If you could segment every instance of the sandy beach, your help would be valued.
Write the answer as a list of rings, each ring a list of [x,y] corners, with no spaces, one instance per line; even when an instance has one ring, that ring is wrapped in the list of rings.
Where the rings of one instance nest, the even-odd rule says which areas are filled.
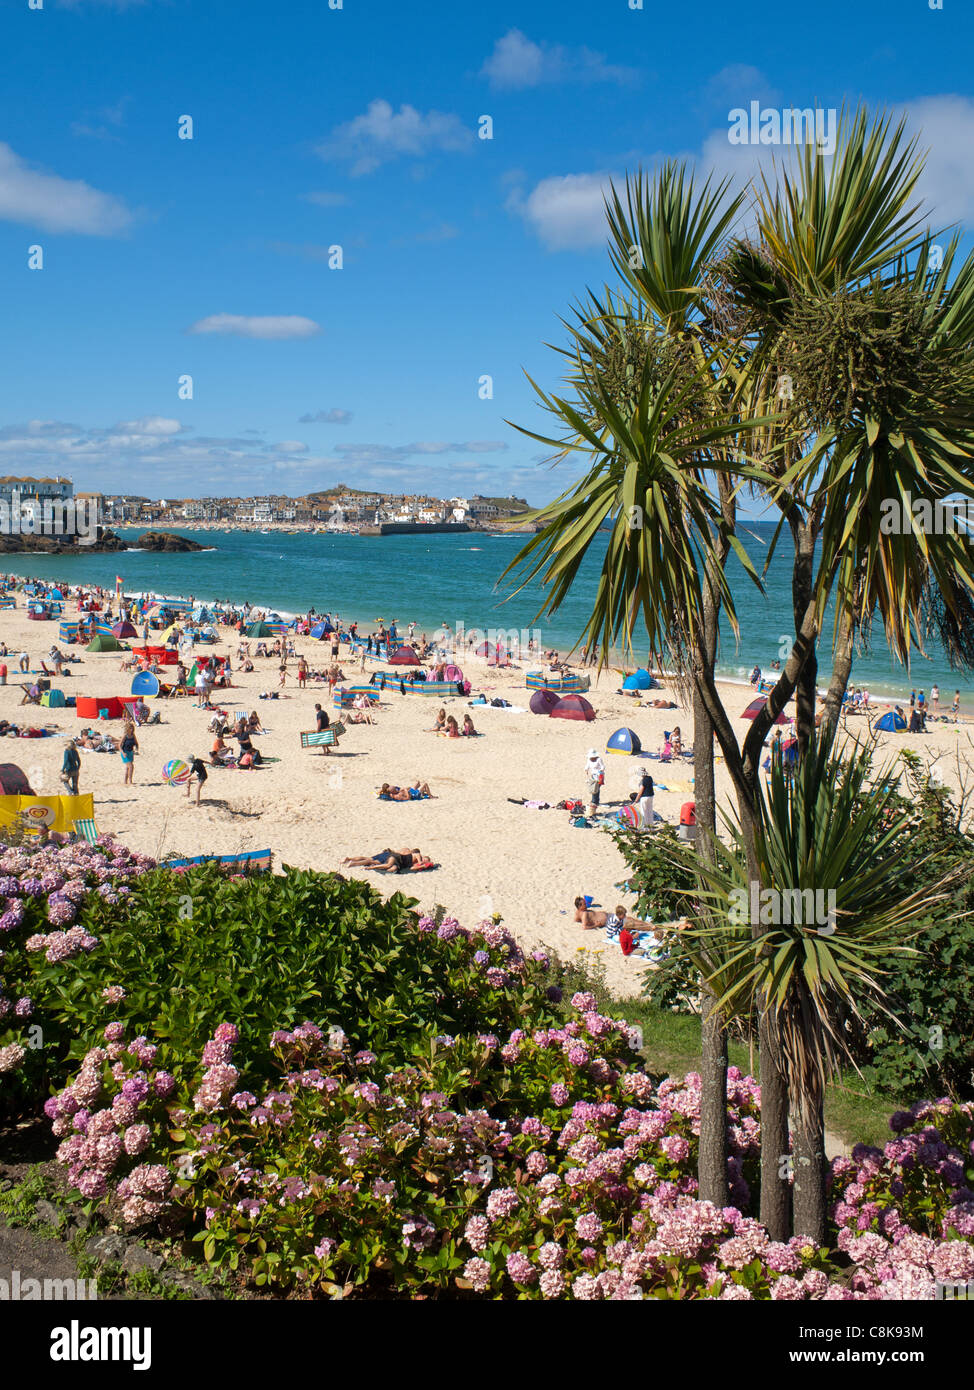
[[[547,945],[567,959],[580,949],[602,958],[610,986],[621,996],[639,991],[646,964],[572,921],[572,898],[583,892],[605,907],[632,900],[613,886],[625,877],[625,865],[608,833],[574,827],[556,802],[585,795],[584,765],[589,748],[598,748],[607,764],[602,809],[613,810],[628,799],[629,778],[643,759],[605,754],[606,739],[621,724],[636,730],[646,751],[658,752],[665,730],[680,724],[685,746],[692,745],[692,718],[686,709],[658,710],[618,693],[618,672],[604,671],[587,696],[598,714],[594,723],[555,720],[529,713],[524,669],[498,670],[472,659],[462,663],[475,693],[505,698],[524,712],[481,707],[470,710],[481,738],[447,739],[430,732],[440,701],[386,690],[372,725],[349,725],[337,751],[301,750],[299,733],[314,728],[316,700],[336,719],[325,682],[297,689],[296,661],[290,661],[283,698],[260,700],[260,692],[277,689],[279,660],[254,658],[254,673],[237,672],[236,639],[203,650],[232,654],[234,689],[213,694],[229,712],[257,710],[267,731],[253,740],[267,763],[251,771],[210,768],[200,807],[162,779],[164,762],[194,754],[206,759],[214,737],[206,731],[212,712],[196,707],[195,697],[150,701],[163,723],[140,729],[133,786],[125,787],[119,755],[82,751],[80,791],[93,793],[98,828],[155,857],[272,848],[275,864],[338,871],[343,858],[388,848],[420,848],[440,866],[433,872],[408,875],[363,874],[382,894],[405,892],[427,909],[441,904],[466,925],[496,911],[526,948]],[[57,638],[57,622],[28,622],[20,595],[17,610],[0,612],[0,637],[11,651],[7,688],[0,688],[0,716],[15,723],[50,726],[73,736],[85,725],[72,709],[22,707],[16,655],[26,649],[36,670]],[[906,747],[935,763],[946,785],[956,788],[973,752],[969,724],[931,724],[928,735],[880,734],[879,763]],[[64,737],[0,744],[0,761],[15,762],[28,773],[36,794],[58,793]],[[56,686],[70,695],[120,695],[129,693],[132,675],[120,671],[120,654],[88,654],[84,656]],[[692,799],[692,762],[661,764],[648,759],[647,769],[667,790],[657,790],[654,809],[669,824],[678,823],[681,804]],[[417,779],[429,782],[435,799],[412,803],[380,802],[375,795],[382,781],[407,786]],[[737,718],[754,695],[749,686],[722,685],[724,702]],[[295,643],[312,670],[329,664],[325,645],[301,638]],[[521,797],[552,802],[550,810],[530,810],[507,799]],[[360,682],[359,659],[345,659],[343,670],[351,683]],[[443,703],[461,722],[468,703],[459,697]],[[718,795],[730,799],[729,778],[718,761]],[[849,720],[849,728],[864,736],[866,720]],[[666,689],[647,693],[648,698],[675,699]],[[118,736],[121,720],[104,726]]]

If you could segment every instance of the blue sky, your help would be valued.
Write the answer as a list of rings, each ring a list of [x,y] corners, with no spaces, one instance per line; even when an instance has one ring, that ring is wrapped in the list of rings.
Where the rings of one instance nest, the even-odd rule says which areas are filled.
[[[812,9],[775,3],[671,5],[612,0],[476,4],[350,0],[331,10],[327,0],[66,0],[4,1],[0,14],[0,291],[2,295],[0,473],[65,473],[78,487],[174,496],[307,491],[341,482],[368,489],[551,497],[568,475],[543,466],[541,448],[504,422],[544,428],[524,370],[546,387],[557,385],[558,315],[608,276],[600,198],[609,178],[673,155],[746,178],[755,152],[728,144],[728,111],[735,107],[858,103],[902,109],[930,152],[923,187],[935,222],[974,222],[974,92],[969,70],[974,30],[970,1],[822,0]],[[28,269],[29,247],[43,248],[43,270]],[[491,116],[494,139],[478,139],[478,121]],[[177,138],[183,115],[193,118],[193,140]],[[193,400],[179,399],[179,379],[192,376]],[[343,268],[328,267],[332,246],[342,247]],[[483,375],[493,378],[492,400],[478,394]]]

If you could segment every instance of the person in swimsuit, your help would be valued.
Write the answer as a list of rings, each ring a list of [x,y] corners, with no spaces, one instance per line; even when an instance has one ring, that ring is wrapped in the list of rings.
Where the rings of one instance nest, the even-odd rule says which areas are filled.
[[[427,862],[419,849],[415,848],[396,852],[386,849],[372,856],[347,858],[342,861],[343,866],[360,867],[378,870],[382,872],[406,872],[416,870]]]
[[[134,756],[139,747],[133,722],[128,722],[125,726],[124,733],[119,745],[121,761],[124,769],[123,785],[132,785],[134,770]]]
[[[587,907],[584,896],[578,896],[574,901],[574,921],[580,923],[584,929],[605,929],[617,936],[622,927],[644,931],[647,925],[639,919],[627,914],[624,906],[617,906],[613,913]]]

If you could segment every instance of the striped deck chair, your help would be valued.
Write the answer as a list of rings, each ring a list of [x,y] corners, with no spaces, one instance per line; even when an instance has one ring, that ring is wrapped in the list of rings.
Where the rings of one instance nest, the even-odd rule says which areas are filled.
[[[100,833],[93,818],[76,819],[73,823],[73,827],[75,834],[89,843],[94,844],[98,838]]]

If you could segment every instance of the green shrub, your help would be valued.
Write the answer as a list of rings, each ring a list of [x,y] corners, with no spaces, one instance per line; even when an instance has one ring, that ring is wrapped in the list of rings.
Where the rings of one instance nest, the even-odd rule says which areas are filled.
[[[100,933],[98,949],[53,966],[42,954],[31,957],[34,976],[30,991],[39,1009],[73,1034],[69,1055],[80,1058],[109,1021],[120,1021],[137,1033],[151,1033],[160,1047],[160,1064],[179,1077],[192,1065],[217,1024],[230,1017],[241,1031],[240,1051],[256,1081],[267,1076],[272,1063],[267,1042],[271,1034],[310,1018],[323,1028],[340,1027],[354,1046],[372,1051],[385,1062],[396,1063],[420,1039],[439,1034],[511,1031],[525,1015],[540,1023],[553,1015],[536,962],[524,961],[513,940],[498,926],[496,960],[476,961],[458,925],[447,917],[440,925],[411,911],[414,901],[399,894],[384,902],[369,884],[335,875],[288,868],[283,874],[230,879],[212,864],[176,874],[162,867],[139,878],[126,902],[116,905],[111,932]]]

